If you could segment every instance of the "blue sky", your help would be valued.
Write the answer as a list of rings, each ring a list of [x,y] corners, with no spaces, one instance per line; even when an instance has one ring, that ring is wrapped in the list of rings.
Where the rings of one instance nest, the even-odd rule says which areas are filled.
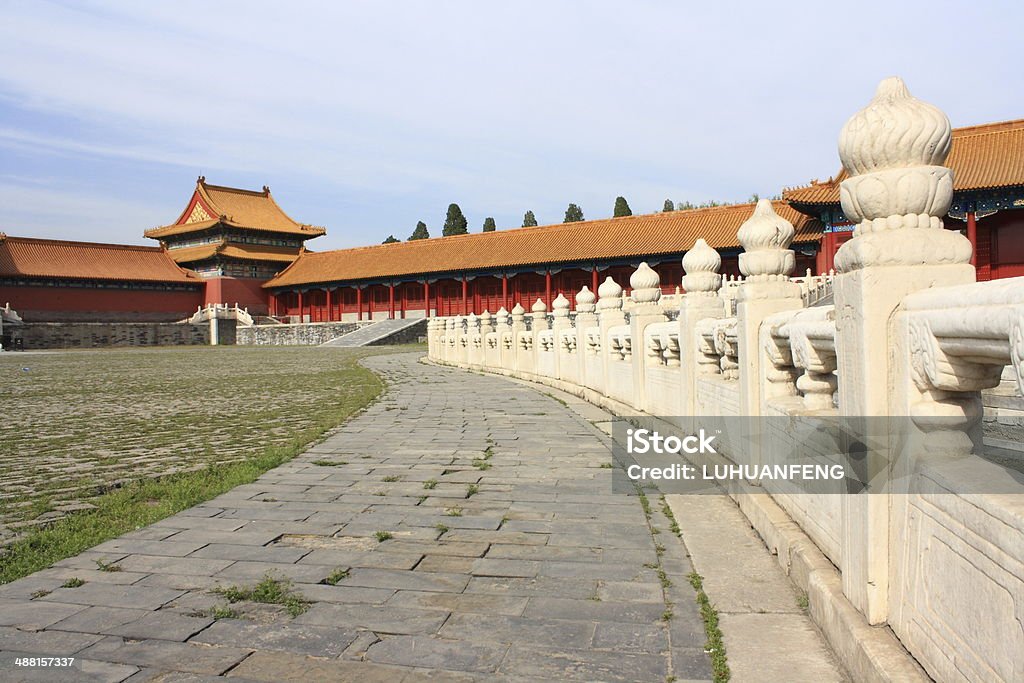
[[[880,78],[902,75],[913,93],[945,110],[955,126],[1024,117],[1024,77],[1016,49],[1024,6],[993,2],[728,3],[563,1],[491,3],[433,2],[2,2],[0,28],[0,230],[16,235],[146,244],[142,230],[175,220],[200,173],[210,182],[257,189],[266,183],[294,219],[326,226],[329,234],[309,244],[315,251],[379,242],[390,233],[406,239],[420,219],[438,236],[448,203],[458,201],[476,232],[486,216],[495,216],[499,229],[520,226],[525,209],[532,209],[541,223],[561,221],[567,203],[579,203],[588,219],[610,216],[615,196],[624,194],[636,214],[660,209],[664,200],[744,200],[755,192],[767,195],[837,171],[836,138],[845,119],[867,102]]]

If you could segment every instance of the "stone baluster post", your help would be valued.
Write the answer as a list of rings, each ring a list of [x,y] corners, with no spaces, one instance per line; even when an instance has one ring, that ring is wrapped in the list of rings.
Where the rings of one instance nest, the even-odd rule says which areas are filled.
[[[740,271],[747,277],[739,287],[737,298],[737,333],[739,349],[740,416],[758,417],[761,411],[760,388],[760,364],[762,356],[759,349],[759,332],[761,324],[767,316],[781,311],[803,308],[803,300],[800,286],[788,278],[795,266],[795,253],[788,248],[795,234],[792,224],[776,213],[770,200],[760,199],[753,214],[739,229],[738,238],[744,249],[739,258]],[[751,453],[751,464],[761,464],[756,453]]]
[[[495,314],[495,329],[497,340],[498,357],[500,366],[505,369],[509,369],[510,367],[504,344],[504,337],[510,332],[509,317],[509,313],[503,305]]]
[[[609,389],[608,369],[612,345],[610,341],[608,331],[613,327],[625,324],[625,316],[623,310],[623,289],[609,275],[598,289],[598,299],[597,307],[600,331],[601,349],[600,355],[603,376],[601,385],[605,394],[608,395]]]
[[[839,136],[839,154],[849,178],[841,183],[840,196],[844,214],[857,225],[853,237],[838,250],[833,285],[836,312],[840,415],[867,428],[869,418],[905,414],[907,395],[889,395],[893,387],[904,393],[907,386],[893,381],[899,371],[888,352],[891,319],[901,300],[911,292],[935,286],[969,283],[975,279],[970,242],[956,231],[944,230],[942,217],[948,212],[953,192],[953,171],[943,165],[951,147],[951,126],[943,111],[911,96],[900,78],[882,80],[872,101],[847,121]],[[873,625],[887,620],[890,534],[890,504],[899,505],[899,501],[878,493],[871,495],[845,495],[842,499],[842,579],[844,593]],[[884,464],[868,462],[869,471]]]
[[[644,334],[647,327],[653,323],[664,322],[666,318],[658,302],[661,298],[660,275],[643,261],[630,277],[631,297],[634,304],[630,311],[630,333],[633,351],[632,368],[634,394],[633,406],[642,410],[645,404],[646,386],[645,353]]]
[[[542,342],[539,337],[540,333],[549,329],[547,317],[547,307],[542,298],[538,298],[531,307],[531,327],[533,342],[533,371],[538,372],[539,365],[538,360]]]
[[[580,386],[587,386],[586,365],[586,352],[587,346],[586,330],[597,325],[596,304],[596,296],[585,284],[575,297],[576,305],[576,333],[578,372]]]
[[[555,379],[562,379],[561,366],[562,356],[560,335],[563,330],[567,330],[572,328],[572,322],[570,318],[570,310],[571,304],[560,291],[558,295],[553,301],[552,306],[553,320],[552,325],[555,361]]]
[[[679,332],[681,408],[683,421],[680,427],[687,432],[694,432],[698,427],[696,421],[697,399],[697,380],[699,373],[700,342],[696,328],[699,321],[705,319],[719,319],[725,316],[726,303],[719,295],[722,284],[722,277],[718,272],[721,266],[721,258],[717,251],[711,248],[704,239],[700,237],[682,259],[682,265],[685,273],[682,282],[685,292],[680,303],[678,322]]]
[[[511,318],[511,326],[510,324],[511,338],[512,364],[510,369],[517,371],[520,370],[518,359],[518,340],[520,332],[526,331],[527,327],[525,320],[525,309],[520,303],[516,303],[510,314]]]

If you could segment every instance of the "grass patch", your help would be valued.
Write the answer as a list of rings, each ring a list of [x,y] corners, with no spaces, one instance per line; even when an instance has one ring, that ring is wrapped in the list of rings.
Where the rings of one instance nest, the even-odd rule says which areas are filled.
[[[376,531],[374,536],[378,542],[383,542],[393,538],[393,534],[388,531]]]
[[[76,588],[81,586],[85,584],[86,582],[80,578],[76,577],[73,577],[64,582],[61,586],[63,588]]]
[[[479,492],[479,486],[476,484],[470,484],[467,486],[466,499],[474,495]]]
[[[318,466],[324,466],[322,467],[344,465],[349,464],[345,461],[336,461],[324,459],[319,459],[311,462],[311,464]]]
[[[123,568],[119,565],[114,563],[109,563],[102,559],[98,559],[95,561],[99,571],[108,572],[121,572]]]
[[[382,481],[387,483],[398,482],[403,478],[399,475],[389,475],[384,477],[383,477]]]
[[[457,517],[461,517],[463,513],[463,508],[460,506],[455,506],[446,509],[445,514],[448,516]]]
[[[800,609],[806,613],[809,609],[809,598],[807,593],[800,591],[799,595],[797,599],[797,604]]]
[[[605,462],[600,465],[600,468],[605,469],[612,469],[614,465],[610,462]]]
[[[345,356],[337,370],[319,373],[328,381],[336,400],[322,402],[327,408],[314,413],[305,426],[287,430],[285,441],[268,445],[254,455],[230,462],[211,461],[203,469],[137,480],[103,494],[87,499],[95,508],[71,514],[51,524],[34,528],[8,547],[0,560],[0,584],[18,579],[122,534],[138,529],[217,496],[241,485],[253,482],[261,475],[302,453],[314,442],[375,399],[383,390],[383,383],[376,375],[356,363],[366,352]],[[137,389],[150,392],[137,398],[140,403],[155,396],[167,399],[191,392],[191,387],[179,384],[170,397],[165,386]],[[187,351],[134,351],[138,355],[162,353],[178,359],[175,372],[180,372],[180,362],[185,358],[203,360],[206,349]],[[253,434],[253,421],[238,419],[239,427],[232,443],[249,445],[259,433]],[[266,414],[255,424],[272,428],[276,414]],[[151,416],[147,414],[140,430],[153,423]],[[130,425],[123,425],[119,437],[130,431]],[[279,382],[279,375],[270,374],[265,379]],[[59,396],[50,396],[47,403],[59,402]],[[76,355],[54,355],[57,360]],[[0,404],[6,391],[0,387]],[[116,404],[117,411],[124,407],[121,402]],[[236,349],[223,347],[230,354]],[[136,374],[145,373],[136,366]]]
[[[226,605],[217,605],[210,609],[207,616],[216,620],[223,619],[237,619],[241,615],[235,610]]]
[[[569,406],[567,402],[560,398],[550,393],[545,393],[545,395],[561,404],[563,407],[568,408]]]
[[[347,568],[339,568],[332,571],[321,583],[334,586],[336,585],[342,580],[346,578],[350,575],[350,570]]]
[[[428,479],[423,484],[423,488],[429,490],[435,489],[439,482],[435,479]]]
[[[435,527],[442,535],[450,530],[450,528],[442,523],[439,523],[435,525]]]
[[[39,589],[30,594],[32,599],[36,599],[44,597],[52,592],[51,590]]]
[[[278,578],[268,572],[258,583],[252,586],[233,586],[217,588],[211,592],[224,596],[230,603],[246,601],[251,602],[282,605],[293,618],[308,610],[311,602],[294,591],[290,580]]]
[[[489,469],[493,466],[492,463],[485,459],[474,459],[472,462],[473,467],[477,468],[479,470],[485,470]]]
[[[719,617],[717,611],[711,603],[702,586],[702,578],[697,572],[693,572],[688,575],[688,579],[696,592],[696,597],[704,624],[707,641],[705,647],[711,657],[712,670],[715,683],[724,683],[730,679],[731,673],[727,663],[726,653],[719,624]]]

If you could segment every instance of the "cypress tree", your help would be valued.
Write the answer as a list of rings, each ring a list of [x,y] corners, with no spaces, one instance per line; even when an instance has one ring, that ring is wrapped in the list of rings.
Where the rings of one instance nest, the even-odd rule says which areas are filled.
[[[423,221],[419,221],[416,226],[415,230],[409,238],[409,241],[424,239],[428,239],[430,236],[426,225]]]
[[[615,200],[613,217],[631,216],[632,212],[625,198],[619,195]]]
[[[563,223],[577,222],[585,219],[581,208],[574,203],[570,203],[566,211]]]
[[[493,217],[487,217],[483,224],[482,232],[491,232],[496,230],[496,226],[495,221]]]
[[[384,244],[396,243],[400,241],[392,235],[390,235],[381,243]]]
[[[534,227],[538,225],[538,224],[533,211],[528,209],[524,215],[522,227]]]
[[[671,212],[676,210],[673,201],[667,198],[664,203],[663,210],[665,212]]]
[[[464,234],[468,234],[468,223],[460,208],[456,203],[451,203],[448,208],[446,218],[442,232],[442,236],[446,236]]]

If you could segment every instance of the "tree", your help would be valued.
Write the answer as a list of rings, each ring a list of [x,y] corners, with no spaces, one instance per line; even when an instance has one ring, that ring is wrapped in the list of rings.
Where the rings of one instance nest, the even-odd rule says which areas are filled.
[[[665,212],[671,212],[676,210],[673,201],[667,198],[664,203],[663,210]]]
[[[574,203],[570,203],[567,208],[563,223],[583,221],[584,217],[582,210],[579,206]]]
[[[756,203],[758,202],[760,198],[758,193],[753,193],[748,200],[749,203]]]
[[[442,236],[448,236],[468,233],[468,223],[460,208],[457,204],[453,203],[448,206],[446,219],[442,231]]]
[[[524,215],[522,227],[534,227],[538,225],[538,224],[533,211],[528,209]]]
[[[618,217],[631,216],[632,212],[625,198],[620,196],[615,199],[613,216]],[[581,216],[579,220],[582,220],[582,213]]]
[[[426,224],[422,221],[418,221],[415,230],[409,238],[409,241],[424,239],[428,239],[430,236]]]
[[[487,217],[483,224],[482,232],[491,232],[496,230],[496,226],[495,221],[493,217]]]
[[[396,243],[400,241],[392,235],[390,235],[381,243],[384,244]]]

